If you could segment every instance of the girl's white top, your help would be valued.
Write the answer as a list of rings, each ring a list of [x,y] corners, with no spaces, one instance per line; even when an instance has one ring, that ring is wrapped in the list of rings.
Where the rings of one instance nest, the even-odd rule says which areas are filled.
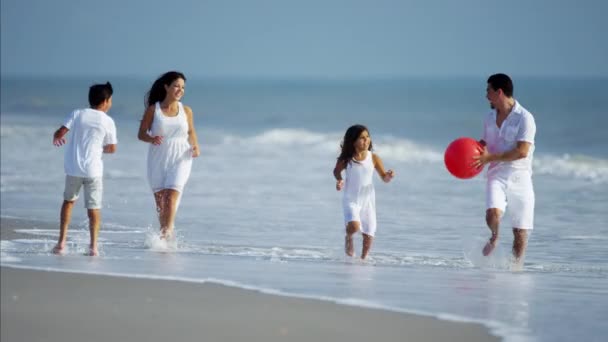
[[[148,181],[153,192],[157,192],[164,189],[174,189],[181,193],[190,175],[192,163],[192,149],[188,141],[188,123],[185,111],[181,102],[178,103],[178,111],[177,115],[173,117],[169,117],[163,114],[159,103],[157,101],[155,109],[153,122],[149,133],[153,136],[163,136],[163,142],[159,145],[150,144],[148,153],[147,166]]]
[[[344,204],[355,204],[360,208],[371,206],[371,208],[375,208],[375,192],[373,182],[374,165],[371,151],[368,151],[365,159],[358,162],[353,159],[347,165],[345,175],[345,183],[343,200]]]

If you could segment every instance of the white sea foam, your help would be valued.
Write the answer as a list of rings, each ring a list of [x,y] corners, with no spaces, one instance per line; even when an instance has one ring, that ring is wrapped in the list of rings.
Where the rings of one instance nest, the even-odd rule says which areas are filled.
[[[110,169],[106,171],[104,176],[108,179],[141,179],[142,177],[141,170],[137,169]]]
[[[147,232],[144,243],[145,248],[147,248],[153,251],[164,252],[169,252],[178,250],[178,244],[177,239],[169,239],[171,240],[161,238],[160,234],[156,232]]]
[[[6,264],[17,263],[21,262],[21,259],[17,257],[4,252],[5,251],[0,251],[0,264]]]
[[[230,135],[225,136],[221,144],[225,146],[236,144],[253,148],[263,146],[267,149],[274,149],[278,152],[284,151],[286,147],[308,149],[312,148],[325,153],[338,153],[342,136],[337,133],[320,133],[302,129],[270,129],[252,137],[246,137]],[[608,160],[600,159],[582,155],[573,155],[565,154],[561,156],[547,155],[535,155],[534,172],[539,174],[568,177],[600,183],[608,183]],[[396,138],[392,136],[377,136],[374,140],[375,151],[385,160],[410,163],[443,163],[443,151],[434,147],[403,138]]]
[[[11,240],[0,240],[0,250],[5,251],[7,250],[11,250],[15,248],[15,242]]]
[[[601,159],[580,155],[573,155],[565,154],[561,156],[536,156],[534,162],[534,172],[541,174],[558,176],[563,177],[570,177],[587,180],[597,183],[603,184],[608,183],[608,160]]]
[[[595,235],[575,235],[563,236],[562,239],[579,240],[608,240],[608,236],[603,235],[599,235],[593,234]]]
[[[210,132],[213,136],[217,135],[222,138],[209,142],[208,149],[216,150],[221,154],[225,154],[236,145],[240,148],[249,148],[254,150],[262,148],[267,151],[283,154],[295,148],[304,151],[315,151],[325,157],[335,157],[339,152],[339,147],[343,136],[341,132],[324,133],[298,128],[272,128],[253,136],[249,136]],[[535,155],[534,172],[538,174],[579,179],[601,184],[608,184],[608,160],[581,155],[537,155]],[[62,156],[63,151],[50,146],[46,140],[43,145],[38,137],[52,134],[53,127],[40,127],[8,122],[0,126],[3,143],[3,162],[14,159],[21,160],[22,151],[18,149],[7,149],[6,146],[20,146],[31,140],[35,146],[30,151],[32,158],[43,162],[50,157]],[[440,164],[444,161],[442,149],[408,139],[385,135],[374,135],[375,150],[386,160],[409,163],[429,163]],[[41,171],[20,167],[12,169],[9,163],[3,163],[3,171],[0,187],[0,191],[28,191],[50,175],[61,177],[61,163],[57,162],[57,167]],[[130,168],[113,168],[106,169],[106,177],[111,180],[133,180],[142,178],[141,170]],[[112,156],[112,162],[129,163],[128,159],[123,160],[120,155]],[[133,150],[132,145],[122,146],[121,150]],[[133,153],[140,151],[136,148]],[[443,168],[443,164],[437,167]]]
[[[13,137],[22,140],[38,136],[48,136],[50,137],[53,132],[53,128],[44,126],[33,126],[24,124],[12,123],[3,123],[0,127],[0,138],[4,139]]]
[[[225,145],[232,145],[236,143],[242,146],[262,146],[284,152],[286,148],[301,148],[304,150],[314,149],[326,153],[338,154],[340,150],[340,145],[342,142],[342,135],[338,133],[320,133],[302,129],[272,129],[251,137],[226,136],[222,143]],[[397,138],[390,136],[384,137],[380,136],[374,142],[375,151],[382,155],[385,159],[406,162],[438,162],[443,160],[443,155],[429,146],[405,139]]]
[[[35,228],[31,229],[15,229],[15,232],[32,235],[37,236],[51,236],[53,237],[58,236],[59,231],[57,230],[59,229],[40,229]]]

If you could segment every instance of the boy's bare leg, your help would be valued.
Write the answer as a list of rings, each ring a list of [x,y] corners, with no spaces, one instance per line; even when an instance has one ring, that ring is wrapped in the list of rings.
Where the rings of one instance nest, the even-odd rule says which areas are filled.
[[[64,252],[67,238],[67,233],[71,218],[74,201],[66,201],[64,200],[61,208],[60,217],[60,232],[59,236],[58,241],[55,247],[53,248],[52,253],[56,254],[60,254]]]
[[[365,259],[367,256],[372,245],[373,241],[373,236],[364,233],[362,234],[363,238],[362,249],[361,259]]]
[[[97,240],[100,227],[101,219],[101,213],[100,209],[88,209],[87,211],[89,219],[90,237],[90,246],[88,255],[92,256],[96,256],[99,254],[98,251]]]
[[[345,246],[345,254],[351,257],[354,255],[353,235],[360,230],[360,222],[356,221],[349,221],[346,227]]]
[[[484,247],[482,252],[484,256],[490,255],[496,246],[498,240],[499,228],[500,219],[502,215],[502,210],[495,208],[491,208],[486,211],[486,221],[487,225],[491,232],[491,236],[489,240]]]

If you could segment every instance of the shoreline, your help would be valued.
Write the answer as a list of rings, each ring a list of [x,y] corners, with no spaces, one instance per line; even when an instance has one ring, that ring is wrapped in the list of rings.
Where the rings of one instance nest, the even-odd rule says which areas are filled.
[[[325,300],[267,293],[257,290],[214,283],[200,283],[183,280],[132,277],[121,275],[82,273],[58,270],[41,270],[21,268],[17,262],[14,267],[0,264],[1,300],[1,341],[113,341],[126,340],[138,342],[172,339],[182,341],[327,341],[348,342],[364,340],[383,341],[461,341],[465,342],[502,341],[499,337],[492,335],[489,328],[480,323],[445,320],[430,316],[343,304]],[[0,216],[2,241],[32,237],[15,229],[49,228],[54,225],[50,222]]]
[[[56,228],[59,234],[59,220],[57,223],[55,227],[54,227],[52,222],[43,221],[37,220],[12,217],[0,216],[0,240],[11,240],[27,238],[31,238],[31,235],[15,231],[18,229],[29,229],[40,228],[49,229]]]

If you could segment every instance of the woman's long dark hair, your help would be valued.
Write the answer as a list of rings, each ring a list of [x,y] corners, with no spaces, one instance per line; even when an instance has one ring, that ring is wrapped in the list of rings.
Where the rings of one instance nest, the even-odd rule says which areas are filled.
[[[355,153],[354,144],[361,134],[365,131],[369,132],[366,126],[358,124],[352,126],[348,128],[344,136],[343,141],[341,145],[341,154],[337,159],[347,164],[351,161]],[[370,141],[369,149],[367,150],[372,151],[372,142]]]
[[[184,74],[180,72],[176,71],[169,71],[158,78],[153,84],[151,88],[147,93],[145,97],[145,103],[146,107],[154,105],[157,102],[161,102],[165,99],[166,95],[165,85],[168,86],[176,80],[182,78],[185,83],[186,79]]]

